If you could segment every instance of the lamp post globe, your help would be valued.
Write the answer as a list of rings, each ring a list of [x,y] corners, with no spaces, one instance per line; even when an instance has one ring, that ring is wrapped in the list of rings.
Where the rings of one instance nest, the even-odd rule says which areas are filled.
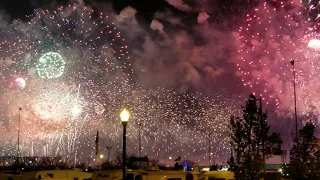
[[[122,124],[125,125],[127,124],[130,118],[130,112],[125,108],[123,108],[120,113],[120,119]]]

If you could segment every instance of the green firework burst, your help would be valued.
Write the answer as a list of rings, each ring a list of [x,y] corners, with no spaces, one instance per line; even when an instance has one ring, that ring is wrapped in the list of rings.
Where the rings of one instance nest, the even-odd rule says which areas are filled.
[[[58,53],[54,52],[47,52],[40,57],[36,65],[36,67],[37,75],[42,78],[48,79],[52,79],[57,78],[63,75],[65,68],[66,63],[62,56]]]

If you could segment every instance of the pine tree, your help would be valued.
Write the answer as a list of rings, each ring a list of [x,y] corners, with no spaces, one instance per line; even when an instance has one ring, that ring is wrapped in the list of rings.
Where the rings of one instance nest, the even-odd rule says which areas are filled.
[[[320,160],[320,152],[317,144],[317,140],[314,134],[315,126],[309,122],[300,130],[298,134],[294,139],[294,144],[290,152],[290,162],[289,173],[292,179],[293,180],[307,180],[316,179],[320,178],[319,174]]]
[[[236,179],[243,180],[254,180],[262,178],[262,173],[261,173],[264,168],[264,158],[272,154],[271,149],[277,144],[281,147],[282,141],[279,134],[274,133],[268,137],[269,130],[270,128],[266,122],[267,116],[267,112],[263,113],[261,109],[257,107],[257,100],[254,95],[250,95],[243,110],[242,118],[237,118],[231,117],[230,123],[231,137],[232,145],[236,153],[236,157],[231,157],[229,164],[231,169],[235,174]]]
[[[243,109],[243,118],[231,118],[230,126],[231,134],[232,132],[231,138],[234,144],[235,151],[236,155],[235,161],[232,168],[234,169],[236,179],[243,179],[254,180],[260,178],[260,172],[263,168],[263,158],[259,152],[260,142],[261,137],[260,130],[259,112],[256,103],[256,99],[254,95],[250,95],[245,107]]]

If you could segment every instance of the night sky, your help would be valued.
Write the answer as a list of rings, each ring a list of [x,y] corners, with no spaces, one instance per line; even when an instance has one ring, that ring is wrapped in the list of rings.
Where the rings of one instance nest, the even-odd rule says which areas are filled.
[[[38,134],[24,142],[22,151],[27,155],[41,154],[46,141],[59,145],[50,147],[53,155],[77,152],[78,156],[93,156],[93,140],[97,130],[101,131],[102,142],[113,144],[115,155],[121,144],[121,131],[117,118],[117,110],[127,105],[133,114],[132,125],[129,134],[135,136],[139,128],[139,123],[143,122],[143,154],[159,159],[169,156],[181,156],[202,163],[207,161],[208,133],[213,132],[215,145],[212,151],[217,154],[217,161],[225,162],[228,157],[227,126],[230,115],[240,114],[242,105],[251,93],[263,98],[263,107],[268,111],[268,120],[272,131],[280,132],[284,140],[284,148],[291,147],[293,107],[292,68],[289,63],[292,58],[296,59],[297,76],[298,111],[300,124],[310,119],[317,123],[320,110],[320,83],[317,81],[320,73],[319,48],[308,44],[310,40],[320,38],[316,16],[318,8],[312,8],[312,2],[295,0],[156,0],[149,1],[135,0],[85,1],[20,1],[16,3],[6,0],[0,2],[0,38],[2,42],[0,46],[0,121],[6,136],[0,138],[4,145],[0,149],[1,155],[12,155],[15,141],[9,138],[16,132],[17,108],[22,105],[24,124],[32,129],[35,123],[44,123],[42,133],[49,132],[49,134]],[[50,59],[40,58],[48,52],[57,52],[53,66],[59,66],[57,70],[47,69],[46,65],[52,63]],[[136,151],[136,137],[128,140],[133,155]],[[68,128],[75,124],[82,128],[82,134]],[[76,137],[71,140],[59,134],[69,135],[68,131]],[[34,129],[22,134],[26,137],[35,133]],[[60,146],[71,146],[61,151]],[[41,136],[48,138],[39,140]]]

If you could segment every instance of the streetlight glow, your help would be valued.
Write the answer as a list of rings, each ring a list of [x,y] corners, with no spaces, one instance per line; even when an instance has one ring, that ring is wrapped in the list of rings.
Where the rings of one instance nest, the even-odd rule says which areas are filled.
[[[127,123],[129,120],[130,116],[130,112],[125,108],[124,107],[120,113],[120,118],[122,123]]]
[[[103,159],[104,157],[104,155],[102,154],[100,154],[100,159]]]

